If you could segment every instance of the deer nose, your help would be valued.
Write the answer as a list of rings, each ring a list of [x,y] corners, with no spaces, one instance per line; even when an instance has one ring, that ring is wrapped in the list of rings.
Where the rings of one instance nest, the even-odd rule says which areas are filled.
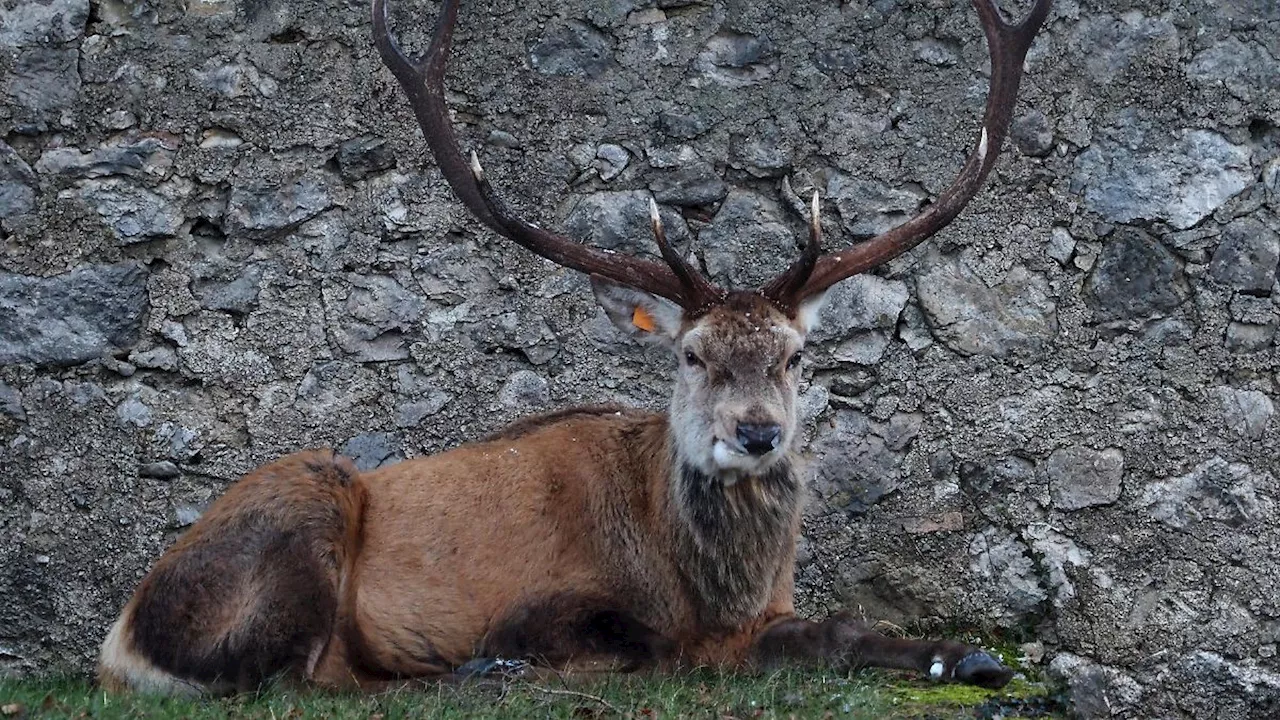
[[[779,424],[741,423],[737,425],[736,434],[737,440],[750,455],[756,456],[766,454],[777,447],[781,436],[781,428]]]

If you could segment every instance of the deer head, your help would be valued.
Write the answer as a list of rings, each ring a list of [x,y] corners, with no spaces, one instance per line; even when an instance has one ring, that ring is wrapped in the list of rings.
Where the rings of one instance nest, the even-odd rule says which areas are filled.
[[[839,281],[878,266],[920,244],[951,222],[974,196],[994,166],[1009,128],[1026,54],[1052,0],[1037,0],[1025,19],[1015,25],[1005,22],[993,0],[973,0],[987,39],[991,61],[990,88],[979,138],[956,179],[927,209],[902,224],[852,248],[822,255],[819,193],[813,192],[809,236],[799,258],[783,273],[760,289],[728,291],[716,286],[667,242],[656,204],[650,203],[654,236],[664,263],[597,250],[516,217],[495,193],[474,153],[467,160],[460,150],[445,104],[443,80],[460,0],[444,0],[431,45],[422,59],[410,60],[389,33],[386,0],[373,0],[374,39],[381,56],[404,90],[442,174],[465,206],[489,228],[546,259],[590,275],[597,300],[618,328],[637,339],[662,343],[673,350],[679,363],[669,416],[679,460],[727,484],[762,472],[791,452],[796,434],[799,361],[808,332],[813,328],[826,290]]]

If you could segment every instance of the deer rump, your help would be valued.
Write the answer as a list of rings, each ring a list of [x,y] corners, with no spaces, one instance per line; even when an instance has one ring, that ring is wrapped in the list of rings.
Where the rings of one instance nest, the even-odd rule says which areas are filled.
[[[195,694],[252,690],[271,677],[284,676],[328,686],[369,688],[405,678],[447,676],[479,659],[504,658],[575,670],[669,669],[701,665],[749,668],[792,662],[910,669],[943,680],[1001,687],[1013,674],[983,650],[963,643],[882,637],[844,613],[817,623],[795,617],[792,597],[795,546],[804,498],[796,405],[803,347],[827,287],[909,250],[952,221],[990,173],[1007,132],[1026,53],[1051,3],[1039,0],[1020,24],[1006,23],[991,0],[974,0],[992,57],[992,85],[979,139],[955,182],[921,215],[852,249],[823,255],[819,195],[814,193],[809,237],[797,262],[759,290],[725,290],[715,286],[667,243],[656,204],[651,204],[652,230],[666,264],[594,250],[515,217],[498,198],[475,157],[464,160],[448,119],[443,82],[459,0],[445,0],[430,49],[421,62],[408,59],[390,36],[385,0],[373,0],[374,39],[382,58],[407,94],[440,170],[463,203],[493,231],[561,265],[590,274],[597,301],[625,334],[669,347],[678,359],[670,409],[662,415],[618,407],[575,408],[522,420],[487,440],[365,473],[329,450],[304,451],[265,465],[237,482],[157,561],[116,620],[101,648],[98,679],[107,688]]]

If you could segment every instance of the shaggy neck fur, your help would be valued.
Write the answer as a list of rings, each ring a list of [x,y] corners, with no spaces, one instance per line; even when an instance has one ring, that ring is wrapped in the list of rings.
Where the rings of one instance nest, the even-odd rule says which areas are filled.
[[[761,612],[769,601],[780,565],[788,558],[794,541],[795,521],[800,508],[802,493],[792,457],[788,455],[755,476],[743,477],[728,485],[720,478],[711,476],[689,463],[674,459],[671,488],[672,500],[677,516],[677,556],[684,564],[679,570],[694,593],[701,621],[714,627],[731,628]]]

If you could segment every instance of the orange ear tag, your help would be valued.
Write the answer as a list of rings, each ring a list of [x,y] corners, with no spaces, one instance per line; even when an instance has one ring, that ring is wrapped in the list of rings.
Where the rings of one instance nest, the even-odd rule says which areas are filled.
[[[632,321],[634,326],[646,332],[652,333],[656,328],[656,323],[652,315],[642,308],[638,306],[634,308]]]

